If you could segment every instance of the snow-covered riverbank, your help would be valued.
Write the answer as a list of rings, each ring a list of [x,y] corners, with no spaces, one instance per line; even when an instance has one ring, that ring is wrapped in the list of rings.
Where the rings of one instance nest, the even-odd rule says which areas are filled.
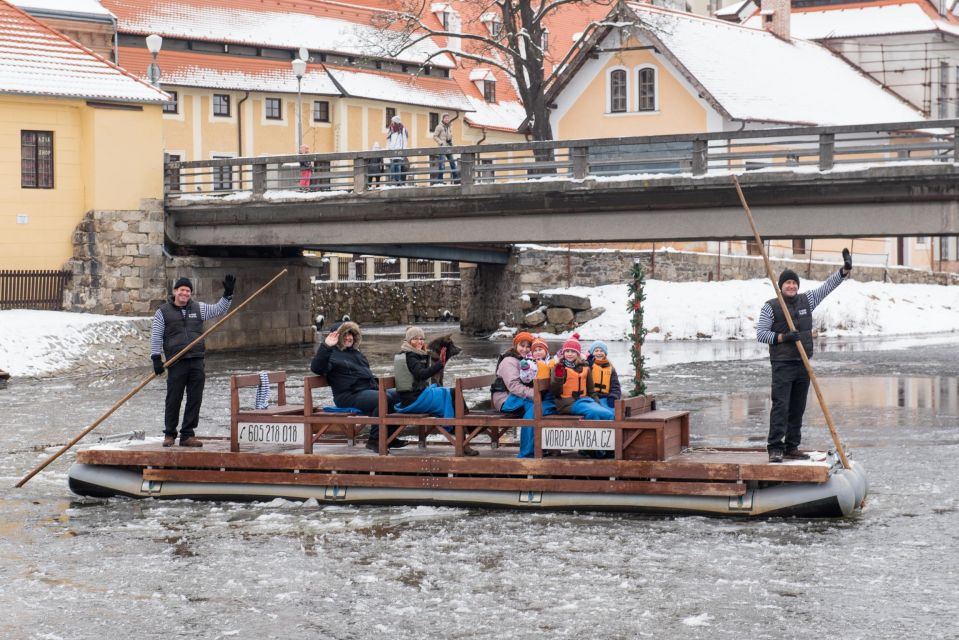
[[[0,367],[16,377],[36,377],[149,365],[149,319],[38,311],[0,311]],[[950,333],[959,331],[959,287],[850,281],[844,283],[814,311],[815,326],[826,336],[897,336],[913,334]],[[769,281],[759,280],[704,283],[680,283],[651,280],[646,283],[645,323],[650,341],[681,340],[755,340],[755,322],[763,302],[774,295]],[[591,297],[593,307],[605,307],[606,313],[577,329],[583,340],[627,340],[630,330],[630,315],[627,308],[628,289],[625,284],[558,290]],[[801,290],[806,292],[821,283],[803,280]],[[570,333],[544,336],[558,341]]]

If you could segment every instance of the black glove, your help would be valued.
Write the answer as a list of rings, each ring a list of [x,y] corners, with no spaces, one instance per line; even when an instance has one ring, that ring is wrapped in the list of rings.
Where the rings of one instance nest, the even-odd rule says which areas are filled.
[[[852,260],[851,255],[847,247],[842,250],[842,255],[844,263],[843,268],[847,273],[852,270]]]
[[[233,296],[236,280],[235,276],[231,274],[227,274],[222,283],[224,290],[223,297],[227,298],[231,298]]]
[[[796,342],[800,340],[800,332],[796,331],[789,332],[780,334],[782,338],[782,343],[789,343]]]
[[[163,363],[160,354],[155,354],[151,356],[154,371],[155,375],[159,376],[163,375],[164,371]]]

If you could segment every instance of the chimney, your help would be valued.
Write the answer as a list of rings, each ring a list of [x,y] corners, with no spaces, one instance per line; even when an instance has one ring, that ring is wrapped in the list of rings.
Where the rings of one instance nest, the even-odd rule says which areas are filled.
[[[761,0],[760,9],[760,16],[762,23],[763,29],[777,36],[786,41],[790,41],[790,22],[791,0]]]

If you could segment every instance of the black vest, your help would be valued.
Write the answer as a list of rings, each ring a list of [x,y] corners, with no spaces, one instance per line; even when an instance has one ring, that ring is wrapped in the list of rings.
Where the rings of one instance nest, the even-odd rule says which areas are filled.
[[[790,299],[784,297],[795,327],[797,331],[801,332],[801,341],[808,357],[813,358],[813,343],[811,335],[812,325],[812,311],[806,294],[801,293]],[[802,360],[795,343],[774,343],[769,345],[770,360],[780,361]],[[786,318],[776,297],[766,302],[771,306],[773,313],[772,331],[778,333],[786,333],[790,331]]]
[[[203,333],[203,324],[199,304],[191,299],[185,307],[177,307],[171,300],[160,307],[164,320],[163,348],[166,359],[170,359]],[[201,341],[192,348],[182,359],[204,357],[205,351],[205,342]]]

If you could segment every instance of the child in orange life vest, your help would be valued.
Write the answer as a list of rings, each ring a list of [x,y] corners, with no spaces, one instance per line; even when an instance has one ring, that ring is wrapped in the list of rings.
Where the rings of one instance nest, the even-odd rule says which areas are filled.
[[[573,334],[572,338],[566,341],[557,355],[558,359],[552,368],[550,376],[550,389],[555,398],[556,412],[577,415],[593,420],[612,420],[615,414],[611,409],[592,398],[594,387],[589,365],[582,357],[582,350],[578,334]]]
[[[593,397],[601,403],[612,409],[615,401],[621,399],[622,393],[617,372],[608,359],[608,348],[605,342],[595,341],[590,346],[587,361],[590,366],[594,389]]]
[[[547,344],[542,338],[537,337],[532,341],[530,358],[537,363],[537,370],[536,379],[549,379],[551,368],[553,363],[549,361],[549,348]]]

